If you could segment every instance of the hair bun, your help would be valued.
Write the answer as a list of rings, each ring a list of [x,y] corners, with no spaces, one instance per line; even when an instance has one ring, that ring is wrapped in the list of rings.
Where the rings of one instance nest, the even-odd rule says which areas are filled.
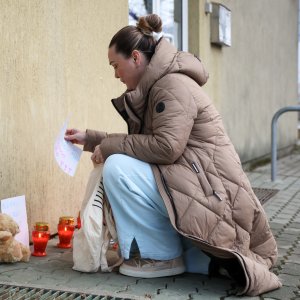
[[[160,17],[156,14],[148,14],[150,15],[143,16],[139,18],[137,23],[136,26],[144,35],[147,35],[152,36],[153,32],[154,32],[158,33],[162,31],[162,21]]]

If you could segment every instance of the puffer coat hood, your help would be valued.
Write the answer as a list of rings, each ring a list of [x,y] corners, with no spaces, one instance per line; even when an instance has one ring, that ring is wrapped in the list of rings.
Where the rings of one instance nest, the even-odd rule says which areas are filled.
[[[126,92],[118,99],[122,99],[125,95],[127,104],[134,106],[134,111],[138,118],[142,120],[146,105],[148,104],[146,100],[149,91],[155,83],[168,74],[183,74],[194,80],[200,87],[208,81],[208,74],[200,60],[196,56],[186,52],[179,52],[165,40],[161,39],[156,49],[156,53],[151,60],[143,77],[134,91]],[[116,105],[119,105],[119,101],[115,100],[112,102]]]
[[[111,101],[128,125],[128,134],[110,134],[88,130],[85,150],[93,151],[94,147],[99,144],[104,158],[116,153],[126,154],[151,164],[160,193],[165,203],[172,224],[180,234],[191,239],[199,247],[225,268],[238,282],[240,286],[238,294],[256,295],[280,287],[281,283],[275,275],[269,271],[277,260],[277,247],[262,206],[256,197],[242,168],[240,160],[224,129],[221,118],[211,101],[201,87],[207,81],[208,76],[200,60],[192,54],[177,51],[167,40],[161,39],[144,75],[134,91],[127,91],[118,98]]]

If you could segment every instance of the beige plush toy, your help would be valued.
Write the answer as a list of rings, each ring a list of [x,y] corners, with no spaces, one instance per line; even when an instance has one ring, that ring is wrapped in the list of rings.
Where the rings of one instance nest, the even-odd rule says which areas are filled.
[[[30,249],[21,243],[14,239],[14,236],[20,231],[18,225],[13,218],[6,214],[0,212],[0,262],[11,263],[21,261],[28,262],[30,257]]]

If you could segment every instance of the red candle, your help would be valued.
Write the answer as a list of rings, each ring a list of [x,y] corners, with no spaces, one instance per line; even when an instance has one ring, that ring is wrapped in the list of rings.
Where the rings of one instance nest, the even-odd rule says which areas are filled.
[[[77,223],[76,227],[79,229],[81,228],[81,224],[80,211],[79,211],[77,219]]]
[[[74,224],[74,218],[72,217],[61,217],[58,225],[58,229],[59,243],[56,245],[60,248],[71,248],[71,242],[73,235],[75,227]]]
[[[34,256],[45,256],[47,255],[45,251],[47,246],[48,241],[50,237],[49,227],[48,223],[38,222],[37,222],[32,232],[32,236],[33,246],[34,250],[32,254]]]

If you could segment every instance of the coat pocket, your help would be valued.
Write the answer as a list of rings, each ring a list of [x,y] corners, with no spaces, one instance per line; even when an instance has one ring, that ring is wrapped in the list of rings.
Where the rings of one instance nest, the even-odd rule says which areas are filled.
[[[200,184],[205,195],[206,196],[215,196],[216,199],[220,201],[223,201],[221,194],[217,191],[213,189],[213,188],[208,180],[204,171],[200,165],[193,161],[189,163],[190,164],[192,168],[197,174],[199,181]]]
[[[214,191],[213,190],[208,180],[207,179],[205,174],[201,166],[194,161],[191,161],[190,164],[191,167],[196,174],[197,172],[197,176],[200,184],[205,195],[205,196],[209,196],[213,194]]]

